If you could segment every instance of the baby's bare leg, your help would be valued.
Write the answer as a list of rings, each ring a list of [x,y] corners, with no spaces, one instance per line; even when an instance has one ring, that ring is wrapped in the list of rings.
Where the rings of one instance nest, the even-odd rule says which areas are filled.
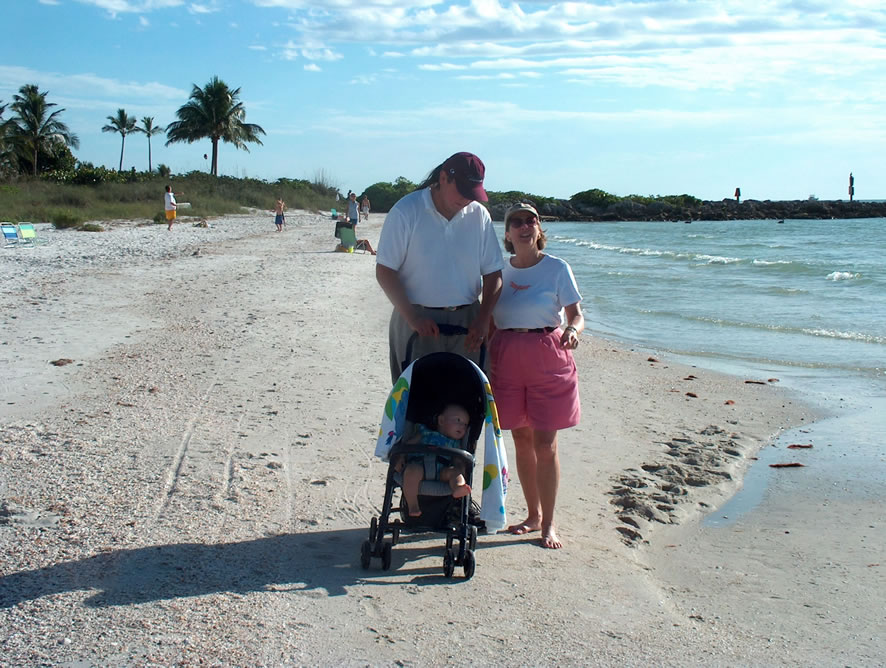
[[[419,487],[424,475],[424,470],[422,465],[418,463],[410,463],[405,468],[403,475],[403,483],[402,488],[404,497],[407,503],[409,516],[416,517],[421,516],[421,511],[419,507],[418,496]]]
[[[466,496],[471,493],[471,488],[466,482],[464,475],[464,468],[454,465],[443,469],[440,474],[440,479],[445,482],[449,483],[454,498],[460,498]]]

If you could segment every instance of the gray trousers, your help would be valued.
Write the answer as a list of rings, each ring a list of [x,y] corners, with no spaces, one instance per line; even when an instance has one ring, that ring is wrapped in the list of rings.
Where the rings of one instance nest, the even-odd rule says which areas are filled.
[[[417,336],[399,312],[394,308],[389,325],[389,353],[392,384],[396,382],[405,367],[419,357],[434,352],[454,352],[472,360],[487,372],[485,367],[488,363],[484,358],[484,365],[480,365],[480,350],[469,353],[464,349],[466,335],[453,335],[447,336],[442,334],[435,338]],[[440,325],[455,325],[467,329],[477,316],[480,309],[480,304],[478,300],[469,306],[456,311],[441,310],[415,306],[419,314],[432,319]],[[406,358],[409,341],[415,334],[408,360]]]

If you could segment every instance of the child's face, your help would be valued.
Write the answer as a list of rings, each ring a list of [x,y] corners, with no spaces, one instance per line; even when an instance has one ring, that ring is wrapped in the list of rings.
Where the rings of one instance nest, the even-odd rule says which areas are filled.
[[[438,417],[438,431],[446,437],[457,440],[461,440],[467,432],[469,421],[469,417],[468,413],[464,408],[454,405],[449,405]]]

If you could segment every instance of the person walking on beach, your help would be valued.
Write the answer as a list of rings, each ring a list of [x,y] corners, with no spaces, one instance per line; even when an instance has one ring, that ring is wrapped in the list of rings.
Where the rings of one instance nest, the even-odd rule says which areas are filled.
[[[581,297],[570,266],[562,259],[543,253],[546,241],[536,210],[531,204],[518,203],[506,211],[504,246],[512,255],[502,273],[504,288],[493,312],[494,326],[490,347],[492,362],[491,384],[497,405],[501,429],[510,429],[515,446],[517,472],[528,508],[528,516],[524,521],[507,528],[511,533],[519,535],[541,530],[541,546],[555,549],[563,547],[554,526],[554,511],[560,475],[557,439],[558,430],[574,426],[580,421],[577,369],[571,351],[577,348],[584,321],[580,306]],[[561,330],[561,315],[564,311],[567,326]]]
[[[389,326],[389,353],[392,384],[400,376],[408,342],[415,332],[418,336],[413,347],[412,360],[430,352],[447,351],[459,353],[479,364],[481,346],[487,335],[491,314],[501,291],[501,273],[504,263],[489,213],[478,201],[489,201],[483,186],[485,167],[479,157],[462,151],[451,156],[432,170],[416,190],[400,199],[387,215],[380,235],[376,268],[377,281],[394,307]],[[440,336],[440,324],[458,326],[467,329],[467,335]]]
[[[361,209],[360,213],[363,220],[367,220],[370,212],[370,200],[365,194],[361,202]]]
[[[168,223],[168,230],[171,231],[176,217],[177,204],[175,196],[183,193],[174,193],[171,185],[166,185],[165,190],[164,202],[165,216]]]
[[[274,213],[275,213],[275,224],[278,232],[282,231],[285,224],[285,217],[284,215],[285,203],[281,195],[276,201]]]

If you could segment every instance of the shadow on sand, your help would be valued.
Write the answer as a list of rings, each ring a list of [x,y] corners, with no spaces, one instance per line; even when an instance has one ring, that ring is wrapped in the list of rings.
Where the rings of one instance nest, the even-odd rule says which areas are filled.
[[[328,596],[346,595],[348,586],[360,584],[401,585],[406,582],[428,585],[462,582],[459,569],[453,579],[443,577],[442,570],[443,542],[431,534],[404,535],[393,551],[391,571],[381,571],[380,560],[374,559],[369,570],[362,570],[359,561],[360,545],[367,535],[365,528],[355,528],[273,536],[248,541],[216,544],[182,543],[107,551],[88,558],[60,563],[40,569],[0,575],[0,609],[49,595],[82,590],[97,590],[85,602],[86,606],[103,607],[127,605],[226,592],[244,594],[253,592],[325,590]]]

